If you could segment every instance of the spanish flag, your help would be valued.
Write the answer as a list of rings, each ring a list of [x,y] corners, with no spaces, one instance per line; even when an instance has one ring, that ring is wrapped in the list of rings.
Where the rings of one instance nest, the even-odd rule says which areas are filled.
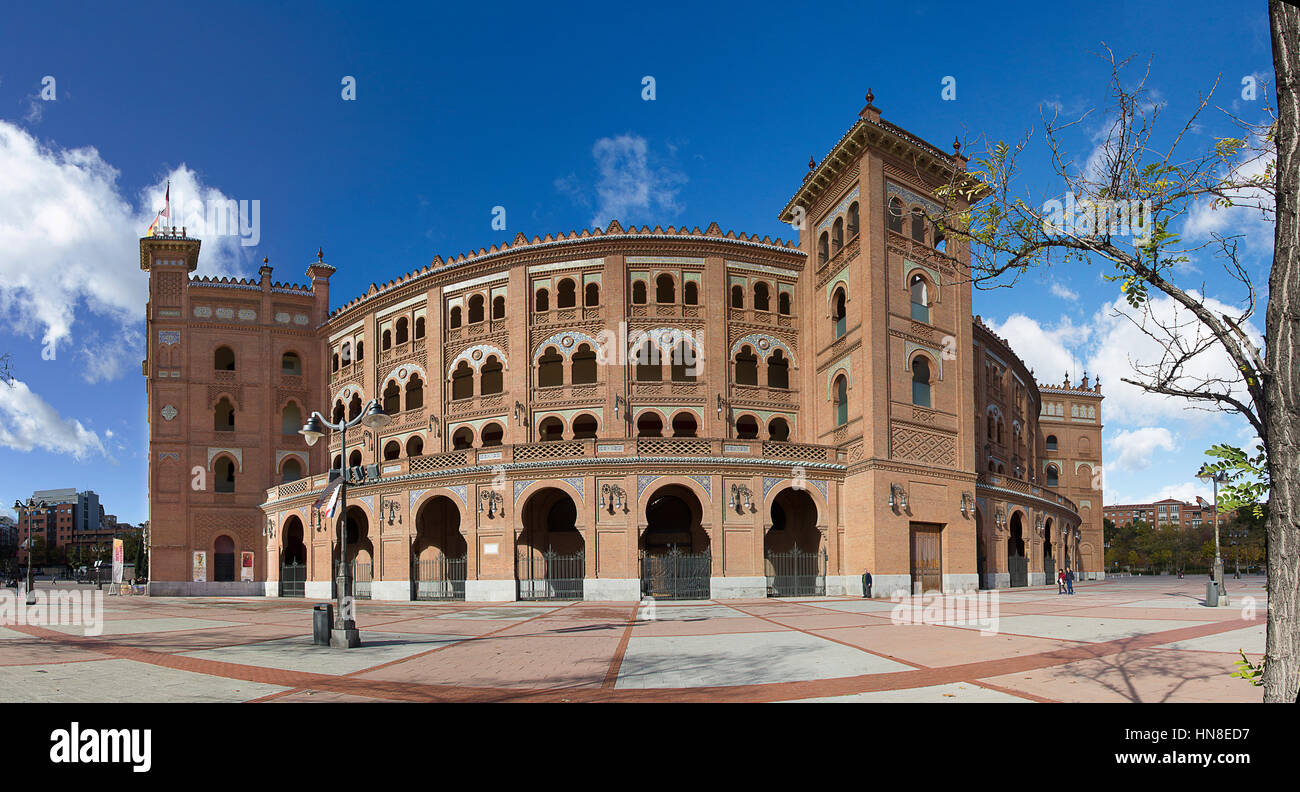
[[[169,210],[169,203],[170,183],[168,182],[165,194],[165,203],[164,207],[156,216],[154,220],[151,224],[147,232],[146,236],[155,236],[159,225],[159,220],[164,217],[170,217]]]

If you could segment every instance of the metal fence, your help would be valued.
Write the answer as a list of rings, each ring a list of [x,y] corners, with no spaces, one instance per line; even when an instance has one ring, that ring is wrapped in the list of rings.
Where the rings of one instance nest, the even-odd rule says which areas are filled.
[[[641,585],[643,597],[659,599],[708,599],[711,593],[710,580],[712,565],[710,552],[694,553],[684,553],[674,547],[666,553],[651,554],[641,553]]]
[[[352,565],[353,595],[355,599],[370,599],[372,586],[372,563],[353,561]]]
[[[819,551],[803,551],[797,548],[787,552],[767,552],[766,558],[768,565],[767,588],[769,597],[825,596],[826,586],[827,553],[824,549]]]
[[[280,597],[305,597],[305,584],[307,577],[307,568],[305,564],[287,564],[280,567],[279,591]]]
[[[413,600],[465,600],[465,583],[467,575],[467,556],[455,557],[440,556],[434,559],[418,560],[414,563],[413,578]]]
[[[556,554],[551,548],[541,554],[524,544],[516,555],[517,599],[522,600],[582,599],[584,594],[585,562],[585,550],[571,555]]]

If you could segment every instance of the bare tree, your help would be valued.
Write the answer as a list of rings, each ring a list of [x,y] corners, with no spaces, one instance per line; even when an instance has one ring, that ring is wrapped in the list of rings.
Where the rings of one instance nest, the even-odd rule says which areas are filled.
[[[9,353],[0,354],[0,382],[12,387],[13,376],[12,375],[11,361]]]
[[[1269,0],[1278,112],[1265,107],[1263,121],[1248,120],[1224,111],[1239,133],[1191,153],[1202,114],[1212,107],[1215,85],[1183,123],[1157,136],[1163,105],[1152,101],[1144,73],[1131,88],[1124,85],[1130,63],[1108,51],[1113,105],[1107,109],[1103,138],[1086,162],[1076,163],[1064,152],[1063,136],[1083,119],[1044,118],[1044,139],[1066,200],[1035,202],[1021,195],[1017,160],[1028,148],[1033,132],[1016,144],[993,143],[971,161],[972,168],[935,192],[954,210],[934,219],[951,239],[970,245],[971,279],[978,288],[1005,285],[1035,267],[1074,261],[1107,264],[1132,310],[1122,314],[1164,351],[1159,360],[1135,362],[1127,382],[1152,393],[1189,400],[1192,406],[1243,415],[1261,439],[1269,500],[1267,520],[1269,607],[1264,681],[1265,701],[1296,701],[1300,669],[1300,420],[1300,227],[1297,223],[1300,181],[1300,7]],[[1203,240],[1184,240],[1174,231],[1204,202],[1218,208],[1245,207],[1274,221],[1274,242],[1263,339],[1251,338],[1248,322],[1257,309],[1257,290],[1241,248],[1243,234],[1211,233]],[[1239,291],[1239,304],[1228,311],[1207,296],[1206,284],[1188,285],[1191,258],[1218,260],[1228,283]],[[1217,350],[1232,362],[1232,374],[1209,375],[1198,364]],[[1154,292],[1173,302],[1173,315],[1154,312],[1149,298]]]

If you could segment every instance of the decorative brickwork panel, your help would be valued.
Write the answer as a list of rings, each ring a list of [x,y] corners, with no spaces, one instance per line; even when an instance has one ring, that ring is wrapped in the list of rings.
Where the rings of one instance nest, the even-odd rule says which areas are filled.
[[[411,473],[424,473],[438,470],[462,467],[467,464],[468,454],[464,452],[433,455],[428,455],[409,459],[408,468]]]
[[[181,295],[183,276],[180,272],[167,272],[158,274],[158,287],[157,291],[159,304],[168,306],[179,305],[181,301]]]
[[[779,442],[764,442],[762,449],[762,453],[765,458],[817,461],[827,461],[829,450],[825,446]]]
[[[644,456],[707,456],[711,450],[709,440],[685,439],[663,439],[643,438],[637,440],[637,454]]]
[[[895,459],[903,459],[955,467],[956,461],[955,437],[898,426],[894,426],[891,432],[891,440],[892,454]]]

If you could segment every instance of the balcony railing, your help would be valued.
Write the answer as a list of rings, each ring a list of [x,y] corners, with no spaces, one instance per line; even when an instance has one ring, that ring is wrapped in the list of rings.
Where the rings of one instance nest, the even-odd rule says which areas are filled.
[[[977,486],[982,485],[995,487],[1031,496],[1039,499],[1053,502],[1065,507],[1071,512],[1078,513],[1077,505],[1068,498],[1050,489],[1032,484],[1021,479],[1003,475],[982,472],[977,474]]]

